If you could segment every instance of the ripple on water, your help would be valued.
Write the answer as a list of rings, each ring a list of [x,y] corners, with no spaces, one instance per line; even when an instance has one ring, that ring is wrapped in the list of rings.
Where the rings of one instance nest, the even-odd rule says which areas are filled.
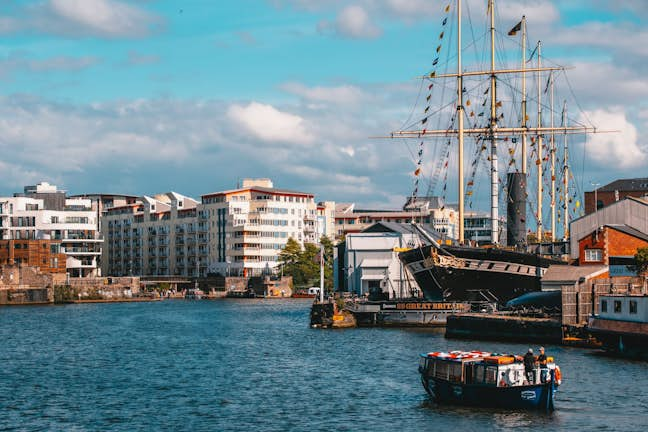
[[[565,429],[637,430],[645,426],[648,404],[646,364],[593,355],[590,351],[559,347],[546,347],[562,366],[564,381],[557,398],[557,411],[549,414],[441,406],[427,400],[416,373],[418,353],[432,350],[477,348],[503,352],[525,352],[526,345],[446,340],[439,330],[354,329],[342,331],[321,331],[308,328],[308,301],[230,300],[197,302],[169,301],[151,303],[80,305],[0,309],[0,362],[3,366],[0,387],[1,428],[9,430],[270,430],[404,431],[443,428],[465,428],[469,430],[530,428]]]

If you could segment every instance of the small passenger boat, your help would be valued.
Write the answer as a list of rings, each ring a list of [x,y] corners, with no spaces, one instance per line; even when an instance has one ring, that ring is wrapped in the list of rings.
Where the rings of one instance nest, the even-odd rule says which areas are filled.
[[[548,357],[547,368],[536,367],[532,377],[527,377],[521,356],[498,354],[479,351],[452,351],[450,352],[433,352],[421,355],[419,367],[423,386],[429,395],[438,402],[464,405],[520,409],[539,409],[549,411],[554,410],[554,395],[561,382],[560,368],[555,364],[552,357]]]

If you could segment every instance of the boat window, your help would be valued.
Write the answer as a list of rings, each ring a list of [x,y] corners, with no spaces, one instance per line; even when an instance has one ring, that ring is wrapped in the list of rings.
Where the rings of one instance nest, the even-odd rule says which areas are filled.
[[[488,384],[496,384],[497,376],[497,367],[487,367],[486,372],[485,378],[485,382]]]
[[[630,300],[629,305],[629,310],[630,314],[637,314],[637,301],[635,300]]]
[[[607,300],[602,300],[601,303],[601,312],[607,312]]]
[[[476,365],[474,371],[474,382],[479,383],[483,383],[484,381],[484,377],[485,367],[482,365]]]
[[[450,365],[449,376],[449,380],[453,382],[460,382],[462,378],[462,364],[460,363],[453,363],[451,364]]]
[[[441,379],[447,379],[448,375],[448,362],[444,361],[438,361],[440,362],[436,362],[436,368],[434,376]]]
[[[614,312],[617,313],[621,313],[622,311],[622,304],[620,300],[615,300],[614,303]]]

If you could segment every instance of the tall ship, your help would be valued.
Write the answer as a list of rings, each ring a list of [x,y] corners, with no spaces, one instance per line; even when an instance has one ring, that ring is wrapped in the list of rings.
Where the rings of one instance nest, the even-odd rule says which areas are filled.
[[[432,68],[421,78],[421,88],[417,102],[422,102],[418,116],[413,114],[400,129],[391,133],[387,138],[416,140],[419,149],[412,151],[415,163],[413,194],[407,201],[415,206],[424,182],[425,161],[431,152],[434,167],[426,193],[442,185],[442,194],[445,201],[449,181],[456,181],[458,222],[456,238],[439,241],[419,230],[427,242],[400,253],[400,259],[416,280],[428,300],[506,302],[525,293],[539,291],[541,278],[551,264],[566,264],[558,255],[544,254],[540,244],[546,242],[550,249],[563,247],[565,255],[570,216],[582,210],[568,160],[568,136],[602,132],[567,116],[567,100],[556,108],[554,89],[571,90],[566,74],[566,68],[543,60],[541,41],[531,47],[527,40],[527,20],[525,16],[506,25],[507,33],[496,28],[495,0],[484,2],[487,10],[486,29],[482,34],[472,26],[477,19],[462,11],[462,1],[458,0],[444,7],[438,39],[434,46]],[[485,203],[490,194],[490,240],[485,248],[465,237],[466,206],[471,210],[474,203]],[[467,51],[474,52],[477,67],[465,70],[461,61]],[[463,43],[462,18],[470,23],[471,42]],[[506,218],[500,216],[500,207],[506,207]],[[550,220],[550,226],[544,227],[543,220]],[[507,51],[497,48],[511,46]]]

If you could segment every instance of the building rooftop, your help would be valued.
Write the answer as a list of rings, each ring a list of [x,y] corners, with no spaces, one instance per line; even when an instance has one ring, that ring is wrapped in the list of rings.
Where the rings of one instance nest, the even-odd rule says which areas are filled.
[[[409,223],[381,222],[377,222],[363,230],[364,233],[371,233],[390,232],[404,234],[419,234],[417,230]],[[417,225],[417,227],[423,229],[428,234],[436,240],[440,240],[441,238],[438,233],[427,226],[421,225]]]
[[[256,192],[263,192],[272,194],[291,195],[296,195],[310,197],[314,197],[313,193],[309,193],[286,189],[280,189],[271,187],[253,186],[249,186],[251,187],[246,187],[217,192],[210,193],[202,195],[202,198],[214,196],[224,195],[241,192],[247,191]]]
[[[601,192],[612,191],[648,191],[648,176],[643,178],[625,179],[619,179],[612,182],[597,189],[597,191]]]
[[[581,278],[585,278],[587,280],[600,275],[608,271],[608,266],[602,265],[573,266],[571,265],[551,265],[542,278],[542,283],[550,282],[563,282],[572,284],[578,282]]]

